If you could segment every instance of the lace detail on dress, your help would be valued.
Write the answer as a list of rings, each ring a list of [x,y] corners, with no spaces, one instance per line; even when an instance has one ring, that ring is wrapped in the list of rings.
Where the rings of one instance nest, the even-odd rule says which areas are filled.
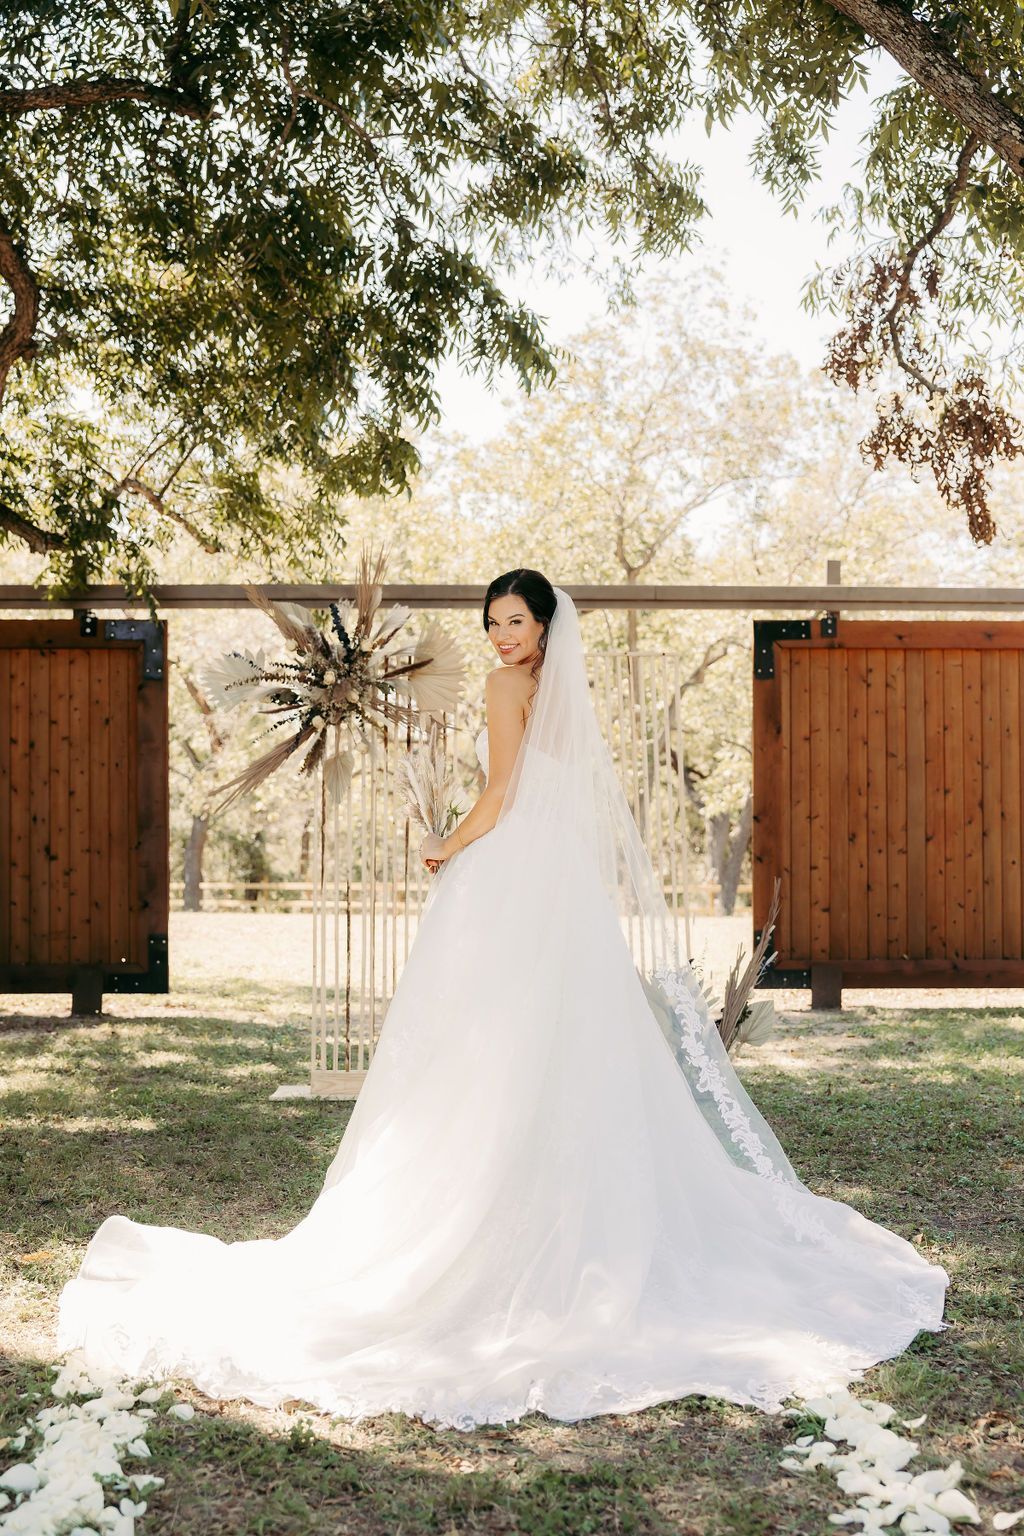
[[[773,1161],[742,1107],[730,1091],[723,1073],[708,1051],[704,1039],[705,1025],[698,1012],[685,974],[668,966],[660,966],[651,973],[671,1003],[678,1025],[678,1043],[695,1073],[698,1089],[710,1094],[735,1146],[742,1152],[753,1171],[770,1184],[772,1196],[780,1214],[798,1237],[820,1243],[831,1251],[837,1251],[843,1244],[810,1209],[812,1193],[786,1175]]]
[[[698,1011],[687,974],[668,966],[657,967],[651,974],[671,1004],[678,1028],[677,1041],[696,1077],[696,1088],[712,1095],[720,1119],[752,1170],[765,1181],[776,1209],[798,1239],[820,1245],[826,1252],[846,1258],[849,1263],[861,1263],[859,1244],[855,1238],[834,1231],[814,1211],[815,1204],[825,1200],[777,1166],[737,1099],[729,1090],[725,1076],[707,1049],[704,1033],[706,1026]],[[936,1319],[935,1297],[926,1290],[916,1289],[900,1279],[894,1288],[894,1313],[902,1320],[890,1338],[896,1338],[903,1319],[936,1332],[949,1325]],[[871,1347],[867,1340],[863,1341],[865,1352]]]
[[[695,1395],[717,1398],[776,1414],[793,1398],[809,1398],[861,1378],[865,1368],[902,1352],[923,1326],[937,1331],[949,1325],[935,1322],[933,1306],[919,1323],[903,1321],[864,1344],[841,1345],[807,1329],[803,1337],[816,1345],[820,1357],[813,1367],[750,1378],[740,1384],[733,1378],[652,1376],[647,1380],[566,1368],[533,1378],[526,1387],[500,1398],[477,1393],[468,1396],[450,1384],[404,1390],[396,1387],[348,1391],[329,1378],[282,1384],[269,1383],[229,1354],[192,1353],[164,1337],[156,1337],[128,1373],[135,1379],[182,1377],[192,1382],[216,1402],[243,1398],[270,1409],[289,1399],[301,1399],[326,1412],[355,1422],[384,1413],[404,1413],[437,1428],[470,1432],[484,1426],[514,1423],[535,1412],[556,1421],[573,1423],[602,1414],[638,1412],[650,1406]]]

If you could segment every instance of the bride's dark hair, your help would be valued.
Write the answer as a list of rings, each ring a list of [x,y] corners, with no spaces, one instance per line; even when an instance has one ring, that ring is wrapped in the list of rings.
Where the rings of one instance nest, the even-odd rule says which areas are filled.
[[[517,568],[495,578],[488,587],[484,599],[482,620],[485,634],[488,628],[490,606],[493,600],[506,595],[522,597],[533,618],[544,626],[538,642],[539,655],[530,669],[535,676],[542,662],[547,642],[549,627],[557,606],[557,600],[553,586],[541,572],[528,568]]]

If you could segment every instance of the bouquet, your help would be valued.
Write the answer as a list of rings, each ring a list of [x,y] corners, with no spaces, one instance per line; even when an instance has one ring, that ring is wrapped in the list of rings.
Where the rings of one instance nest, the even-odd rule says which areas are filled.
[[[412,823],[421,827],[424,832],[446,838],[465,812],[465,802],[448,770],[446,757],[439,739],[436,723],[432,723],[426,741],[408,752],[399,766],[398,775],[404,793],[407,815]]]

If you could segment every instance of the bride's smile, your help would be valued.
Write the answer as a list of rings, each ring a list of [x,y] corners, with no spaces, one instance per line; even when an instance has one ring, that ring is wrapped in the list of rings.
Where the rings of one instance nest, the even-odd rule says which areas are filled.
[[[506,595],[492,599],[488,612],[488,637],[504,664],[532,664],[538,653],[540,639],[545,626],[532,615],[519,595]]]

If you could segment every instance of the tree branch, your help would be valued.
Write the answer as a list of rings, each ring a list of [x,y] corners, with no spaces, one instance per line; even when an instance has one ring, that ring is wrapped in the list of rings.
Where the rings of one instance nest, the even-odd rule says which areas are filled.
[[[931,246],[952,220],[968,182],[972,160],[980,145],[980,140],[973,134],[968,136],[958,156],[955,175],[948,188],[943,202],[931,224],[911,246],[904,259],[893,300],[884,317],[895,357],[901,368],[932,394],[947,392],[946,388],[923,373],[904,353],[897,323],[897,316],[908,296],[915,264],[925,249]]]
[[[22,540],[34,553],[45,554],[54,549],[66,547],[67,541],[63,535],[42,529],[30,522],[4,503],[0,503],[0,530],[5,530]]]
[[[8,284],[14,299],[14,312],[0,334],[0,400],[2,400],[10,370],[15,362],[32,354],[34,347],[34,338],[39,316],[39,289],[33,273],[9,230],[0,221],[0,277]]]
[[[0,113],[18,115],[37,110],[61,110],[84,107],[108,101],[132,99],[141,101],[179,115],[201,120],[208,116],[208,109],[198,99],[183,91],[170,89],[138,78],[107,76],[91,78],[13,90],[0,90]]]
[[[1024,118],[997,98],[989,84],[975,76],[961,63],[933,29],[897,0],[831,0],[832,7],[862,27],[866,34],[883,47],[924,90],[991,149],[1018,176],[1024,176]]]
[[[118,488],[138,495],[148,502],[158,514],[166,517],[180,526],[193,538],[205,553],[214,554],[222,552],[223,547],[219,540],[205,534],[182,513],[167,503],[165,499],[166,486],[159,492],[137,477],[130,475],[118,482]]]

